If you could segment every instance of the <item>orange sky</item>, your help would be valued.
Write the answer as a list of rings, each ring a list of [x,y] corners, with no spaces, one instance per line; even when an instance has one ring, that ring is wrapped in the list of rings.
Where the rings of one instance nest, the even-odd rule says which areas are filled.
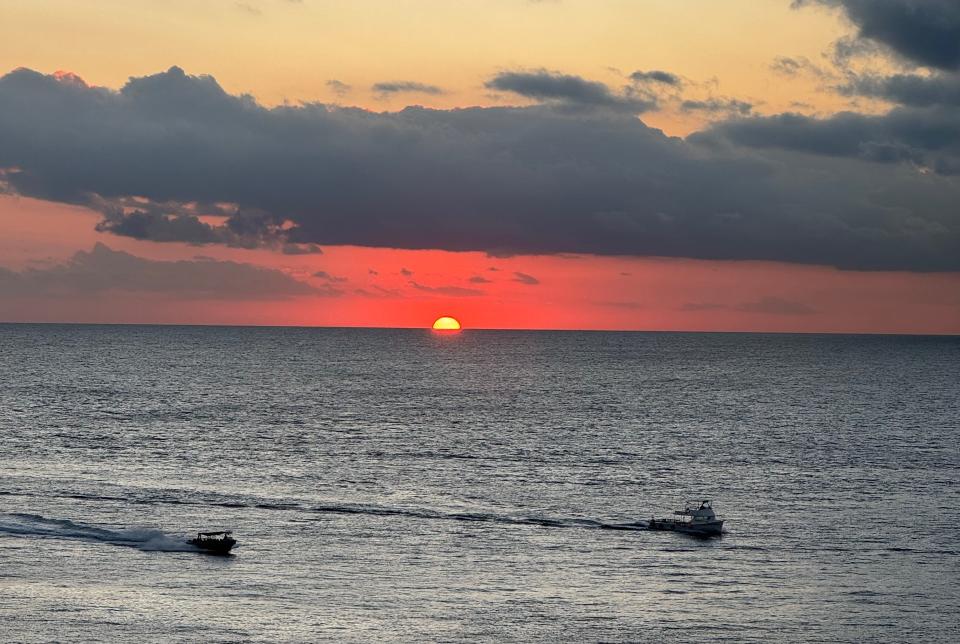
[[[118,88],[131,76],[151,74],[178,64],[193,74],[211,74],[231,93],[248,92],[264,105],[321,101],[387,111],[418,103],[445,109],[476,105],[530,104],[525,98],[496,94],[483,83],[503,70],[555,70],[620,87],[634,70],[666,69],[684,79],[687,99],[736,98],[752,102],[756,113],[799,112],[824,115],[855,105],[862,111],[877,110],[876,105],[825,90],[826,78],[835,72],[825,54],[831,43],[850,32],[850,24],[826,9],[793,10],[788,0],[355,0],[209,0],[107,0],[79,3],[69,0],[6,0],[0,7],[0,74],[22,66],[46,73],[69,69],[93,85]],[[514,328],[917,333],[960,333],[960,273],[861,272],[774,262],[712,261],[634,257],[554,256],[491,257],[484,254],[324,246],[322,254],[287,255],[274,251],[142,241],[94,231],[101,214],[84,208],[11,195],[0,195],[0,279],[0,321],[42,321],[427,327],[440,315],[454,315],[468,328]],[[294,292],[301,282],[312,294],[197,297],[160,285],[144,289],[89,286],[91,266],[79,267],[76,253],[92,253],[97,243],[144,260],[143,271],[165,273],[164,262],[231,262],[279,271]],[[703,128],[710,117],[681,110],[679,100],[665,100],[663,110],[642,115],[643,121],[678,137]],[[372,86],[381,81],[410,81],[438,87],[437,93],[378,93]],[[788,79],[772,70],[772,62],[785,55],[811,62],[810,70]],[[102,251],[82,261],[124,261],[125,256]]]

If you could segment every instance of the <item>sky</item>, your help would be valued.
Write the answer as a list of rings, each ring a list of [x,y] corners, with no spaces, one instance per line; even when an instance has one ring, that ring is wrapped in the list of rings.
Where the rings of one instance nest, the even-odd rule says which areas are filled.
[[[45,322],[427,327],[440,315],[452,315],[471,328],[960,334],[960,5],[954,0],[251,0],[96,0],[6,0],[0,4],[0,322]]]

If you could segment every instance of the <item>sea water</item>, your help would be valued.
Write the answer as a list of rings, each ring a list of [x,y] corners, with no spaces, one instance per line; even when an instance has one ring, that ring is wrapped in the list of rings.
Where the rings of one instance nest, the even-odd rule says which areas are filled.
[[[953,337],[518,332],[184,327],[0,325],[0,640],[7,641],[757,641],[956,641],[960,630],[960,447],[960,339]],[[650,515],[667,516],[687,500],[710,498],[726,524],[722,538],[709,540],[641,529]],[[184,541],[199,530],[232,529],[239,545],[229,558],[202,555]],[[604,529],[634,523],[635,530]]]

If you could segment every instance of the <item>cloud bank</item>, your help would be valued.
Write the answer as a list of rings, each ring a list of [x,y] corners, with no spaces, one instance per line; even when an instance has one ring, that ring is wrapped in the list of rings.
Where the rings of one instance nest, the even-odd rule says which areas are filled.
[[[888,164],[907,164],[920,170],[953,176],[960,175],[960,80],[960,3],[955,0],[794,0],[793,7],[822,5],[840,9],[857,29],[853,37],[841,39],[835,46],[845,81],[833,89],[846,96],[879,99],[895,105],[886,114],[865,114],[847,111],[823,118],[784,114],[727,122],[716,125],[706,138],[722,138],[737,145],[788,150]],[[845,66],[849,57],[863,51],[884,51],[900,63],[927,70],[895,74],[859,73]],[[774,64],[775,69],[789,76],[804,70],[819,74],[820,70],[806,61],[780,57]]]
[[[21,271],[13,271],[0,267],[0,297],[51,297],[99,294],[109,292],[147,293],[168,296],[178,299],[244,300],[280,300],[305,296],[335,296],[341,293],[331,288],[314,288],[279,271],[236,262],[201,259],[190,261],[158,261],[141,258],[97,243],[91,251],[80,251],[65,263],[43,268],[31,268]]]
[[[923,66],[944,70],[960,70],[960,4],[955,0],[793,0],[793,7],[799,7],[816,4],[840,8],[857,28],[857,37],[883,46],[910,62]]]
[[[951,175],[960,157],[957,114],[925,107],[919,128],[912,112],[886,120],[853,114],[820,121],[794,116],[732,119],[684,142],[642,124],[628,91],[617,93],[596,82],[544,72],[501,74],[490,80],[491,88],[521,94],[539,103],[531,106],[440,110],[411,107],[391,114],[315,104],[266,108],[247,95],[228,95],[211,76],[190,76],[175,66],[166,72],[130,80],[120,91],[88,86],[76,77],[49,75],[21,69],[0,78],[0,182],[25,195],[94,207],[105,213],[100,230],[145,239],[269,247],[307,252],[317,244],[486,252],[492,255],[575,253],[795,262],[865,270],[960,271],[960,229],[955,204],[960,202],[960,184]],[[918,165],[934,167],[942,176],[918,172]]]

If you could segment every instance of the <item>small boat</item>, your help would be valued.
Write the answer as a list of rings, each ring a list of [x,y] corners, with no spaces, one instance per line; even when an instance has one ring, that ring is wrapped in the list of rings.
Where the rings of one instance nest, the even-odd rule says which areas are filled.
[[[211,554],[228,555],[236,543],[236,540],[231,537],[231,531],[220,531],[216,532],[199,532],[196,538],[188,540],[187,543],[203,550]]]
[[[648,530],[674,531],[701,537],[707,537],[720,536],[724,521],[717,518],[709,500],[702,500],[697,508],[697,503],[688,503],[685,509],[673,512],[678,518],[649,519]]]

